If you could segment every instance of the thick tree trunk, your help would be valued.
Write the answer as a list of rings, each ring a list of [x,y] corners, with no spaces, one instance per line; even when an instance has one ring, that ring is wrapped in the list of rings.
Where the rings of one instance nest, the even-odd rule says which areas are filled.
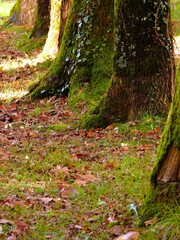
[[[51,0],[50,26],[47,39],[45,45],[43,49],[42,55],[46,57],[50,57],[54,58],[57,55],[61,41],[63,35],[66,22],[69,12],[71,4],[71,0]]]
[[[157,160],[151,178],[151,189],[144,202],[141,212],[142,219],[144,220],[150,217],[151,218],[153,214],[157,213],[155,209],[157,209],[158,204],[166,203],[175,204],[176,207],[180,202],[180,117],[180,69],[177,73],[177,86],[176,91],[171,107],[167,121],[160,144],[158,149]]]
[[[46,35],[48,33],[50,22],[50,0],[37,0],[35,16],[35,22],[34,27],[31,33],[30,37],[38,37]]]
[[[28,0],[30,1],[22,0],[17,0],[17,1],[14,6],[12,10],[11,9],[10,18],[8,22],[8,23],[12,23],[18,25],[26,25],[32,27],[34,25],[35,13],[36,4],[37,0]]]
[[[102,1],[94,0],[91,1],[87,0],[73,0],[72,3],[70,12],[65,29],[60,50],[46,77],[40,81],[37,85],[32,86],[30,93],[33,98],[43,97],[51,95],[59,95],[63,96],[68,94],[71,86],[71,95],[75,94],[78,89],[88,83],[92,89],[95,87],[109,81],[112,73],[113,39],[113,28],[114,4],[112,0],[106,0]]]
[[[145,113],[154,114],[163,114],[168,112],[169,107],[171,100],[174,77],[174,66],[173,47],[169,5],[169,1],[165,0],[151,1],[153,0],[145,1],[139,0],[135,1],[127,0],[117,0],[117,17],[115,37],[115,45],[114,74],[112,78],[112,82],[109,90],[96,109],[90,113],[91,115],[84,120],[83,126],[88,128],[93,127],[104,127],[116,120],[123,122],[130,120],[136,119]]]

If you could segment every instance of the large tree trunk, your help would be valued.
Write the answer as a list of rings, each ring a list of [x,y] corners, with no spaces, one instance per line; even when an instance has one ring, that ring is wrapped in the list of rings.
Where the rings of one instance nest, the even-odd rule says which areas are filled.
[[[50,0],[37,0],[35,16],[35,22],[34,27],[31,33],[30,37],[38,37],[46,35],[48,33],[50,22]]]
[[[113,28],[114,6],[114,2],[111,0],[106,0],[102,1],[96,0],[88,1],[90,0],[73,0],[72,3],[70,12],[65,29],[60,50],[47,75],[36,85],[32,86],[30,91],[33,98],[43,97],[51,95],[59,95],[63,96],[68,94],[71,84],[71,95],[75,94],[79,87],[88,84],[93,88],[106,82],[108,82],[112,74],[113,38]]]
[[[170,14],[170,5],[168,0],[159,0],[155,2],[153,0],[145,1],[139,0],[135,1],[127,0],[117,0],[117,17],[115,37],[115,46],[114,71],[110,88],[106,95],[102,100],[97,108],[90,113],[90,116],[87,116],[82,125],[87,128],[94,127],[104,127],[116,120],[123,122],[130,120],[136,119],[145,113],[154,114],[164,114],[168,112],[171,100],[174,77],[174,64],[173,47]]]
[[[35,13],[36,4],[37,0],[28,0],[30,1],[24,0],[17,0],[17,1],[11,11],[9,21],[8,19],[8,23],[12,23],[18,25],[26,25],[31,27],[34,25]]]
[[[71,4],[71,0],[51,0],[50,26],[47,39],[45,45],[43,49],[42,55],[46,57],[50,57],[54,58],[57,55],[61,41],[63,35],[66,22],[69,12]]]
[[[157,208],[157,204],[168,203],[176,205],[180,203],[180,68],[177,74],[177,87],[175,95],[172,103],[167,121],[160,144],[158,149],[157,160],[151,178],[151,189],[149,193],[146,198],[142,208],[142,220],[146,219],[150,216],[150,219],[155,212],[154,208]]]

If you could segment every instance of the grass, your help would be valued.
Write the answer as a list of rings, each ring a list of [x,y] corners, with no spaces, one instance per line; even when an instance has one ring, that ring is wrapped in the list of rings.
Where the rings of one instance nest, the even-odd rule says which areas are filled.
[[[155,130],[164,125],[163,119],[146,115],[141,121],[136,123],[137,132],[134,125],[128,125],[128,131],[124,131],[122,126],[117,133],[114,128],[86,132],[85,130],[73,129],[72,118],[67,117],[67,108],[64,113],[67,121],[63,118],[60,124],[52,124],[51,115],[48,119],[49,110],[58,111],[53,108],[54,104],[46,101],[36,104],[35,114],[32,114],[32,109],[22,105],[20,115],[26,107],[27,118],[29,123],[35,123],[25,125],[24,129],[20,130],[19,126],[13,126],[14,131],[27,133],[25,139],[10,147],[7,161],[1,161],[0,183],[1,209],[4,219],[12,220],[11,224],[1,224],[3,230],[2,239],[19,228],[15,220],[20,219],[27,224],[27,230],[23,230],[19,236],[20,239],[44,239],[50,237],[54,239],[111,239],[115,237],[110,233],[110,229],[115,225],[122,229],[122,233],[138,228],[138,219],[134,212],[130,212],[129,208],[130,204],[134,204],[138,211],[149,187],[149,179],[156,155],[156,149],[159,139],[159,133]],[[161,237],[170,234],[175,235],[178,231],[177,221],[178,213],[174,213],[171,217],[158,219],[158,223],[146,228],[140,229],[141,233],[140,239],[157,239],[156,235]],[[41,120],[46,114],[46,128],[37,130]],[[147,124],[147,119],[151,119],[151,125]],[[66,128],[71,124],[71,128]]]

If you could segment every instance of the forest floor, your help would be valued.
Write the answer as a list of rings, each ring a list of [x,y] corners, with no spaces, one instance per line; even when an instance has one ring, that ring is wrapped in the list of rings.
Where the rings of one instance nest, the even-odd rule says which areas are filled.
[[[150,175],[156,158],[157,147],[166,121],[158,116],[151,116],[145,115],[141,120],[124,124],[113,124],[104,129],[85,130],[78,128],[78,124],[89,106],[81,102],[73,109],[68,106],[68,99],[54,97],[32,102],[28,102],[20,98],[27,92],[30,83],[47,71],[50,61],[43,62],[41,58],[36,58],[40,52],[37,42],[30,42],[28,51],[23,51],[24,42],[28,37],[22,28],[2,28],[0,34],[0,176],[0,239],[6,239],[10,240],[23,239],[104,239],[178,239],[180,234],[178,209],[172,213],[168,206],[164,206],[168,214],[163,217],[156,216],[152,219],[148,219],[143,228],[138,227],[139,218],[138,214],[144,198],[148,191]]]

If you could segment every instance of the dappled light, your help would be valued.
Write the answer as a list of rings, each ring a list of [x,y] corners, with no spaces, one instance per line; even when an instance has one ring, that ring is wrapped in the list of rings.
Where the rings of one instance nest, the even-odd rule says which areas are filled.
[[[38,53],[32,57],[28,57],[25,53],[26,56],[24,58],[22,57],[13,57],[11,60],[11,56],[8,60],[7,58],[6,60],[6,56],[4,60],[2,59],[0,64],[0,68],[4,71],[7,71],[16,70],[28,67],[33,67],[37,66],[37,64],[45,62],[49,58],[46,58],[41,54]],[[7,57],[8,58],[8,55]]]

